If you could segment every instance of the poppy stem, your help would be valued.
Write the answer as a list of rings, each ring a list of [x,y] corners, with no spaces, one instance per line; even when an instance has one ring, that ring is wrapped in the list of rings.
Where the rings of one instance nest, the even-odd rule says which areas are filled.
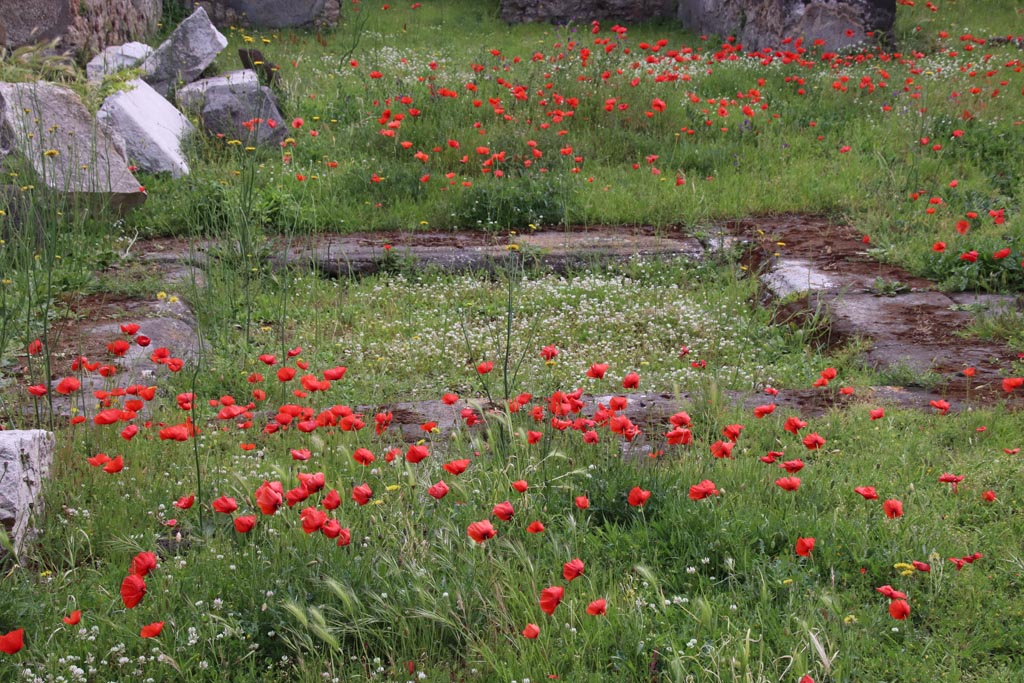
[[[199,502],[198,512],[199,518],[199,527],[201,534],[205,528],[204,521],[204,503],[202,483],[202,473],[199,456],[198,430],[193,430],[192,439],[193,455],[197,486],[197,498]],[[203,342],[200,331],[200,337],[197,342],[197,357],[194,371],[193,371],[190,383],[190,391],[195,397],[197,380],[201,368],[202,348]],[[196,402],[192,401],[189,412],[190,413],[194,412]]]

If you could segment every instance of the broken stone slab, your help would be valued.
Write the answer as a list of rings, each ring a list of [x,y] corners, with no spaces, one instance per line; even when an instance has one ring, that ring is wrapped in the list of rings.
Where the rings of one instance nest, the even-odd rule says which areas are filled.
[[[69,395],[61,395],[55,391],[61,377],[50,382],[50,398],[54,416],[66,418],[76,412],[91,419],[97,405],[93,397],[95,391],[134,385],[150,386],[158,383],[159,377],[165,377],[172,372],[166,367],[153,361],[151,357],[157,348],[167,348],[171,357],[180,358],[187,363],[197,359],[201,346],[198,325],[190,308],[181,299],[174,302],[168,299],[163,301],[128,301],[121,304],[116,320],[106,319],[85,321],[76,325],[76,333],[85,338],[99,340],[104,345],[117,339],[127,339],[119,326],[127,322],[138,324],[139,329],[134,339],[141,335],[149,338],[148,346],[143,347],[133,341],[124,355],[112,363],[116,369],[113,375],[104,378],[97,372],[82,373],[78,377],[81,383],[80,388]]]
[[[136,79],[127,83],[128,89],[116,92],[105,99],[97,115],[100,120],[118,132],[124,139],[129,157],[139,168],[152,173],[167,172],[176,178],[189,174],[189,167],[181,148],[183,139],[195,130],[188,119],[155,90],[142,80]]]
[[[52,464],[55,441],[53,433],[42,430],[11,430],[0,432],[0,525],[6,533],[17,555],[32,536],[31,517],[41,513],[43,508],[42,487]]]
[[[199,80],[184,87],[176,93],[177,102],[182,109],[198,116],[204,129],[211,134],[220,134],[233,139],[239,139],[251,144],[277,144],[287,136],[287,130],[275,96],[269,88],[261,85],[257,73],[252,70],[241,70],[211,78]]]
[[[189,17],[182,21],[166,40],[142,63],[144,78],[157,92],[166,97],[172,89],[183,83],[192,83],[214,61],[217,56],[228,44],[227,38],[215,28],[203,8],[199,6]]]
[[[451,235],[416,234],[414,244],[395,243],[387,250],[383,245],[392,241],[385,235],[373,238],[351,235],[326,235],[318,237],[315,243],[279,250],[271,259],[278,267],[298,263],[308,263],[325,275],[333,277],[362,276],[406,267],[439,269],[449,272],[500,272],[513,267],[544,268],[559,273],[639,256],[698,258],[705,253],[698,240],[687,237],[659,237],[647,235],[614,235],[604,232],[578,232],[543,231],[517,237],[509,244],[473,243],[468,240],[452,242]]]
[[[234,26],[241,25],[268,28],[284,28],[337,23],[339,11],[339,0],[289,0],[285,2],[281,0],[202,0],[213,16],[214,21],[223,26]]]
[[[740,43],[749,51],[780,47],[785,38],[802,39],[807,46],[816,40],[825,40],[824,49],[837,50],[866,41],[873,43],[882,39],[891,32],[896,13],[895,0],[678,0],[676,16],[689,29],[697,32],[737,36]]]
[[[659,18],[671,18],[675,12],[675,0],[502,0],[500,7],[501,18],[508,23],[517,23],[543,21],[559,24],[566,24],[597,19],[611,19],[634,23]]]
[[[803,292],[824,290],[838,288],[838,283],[824,273],[817,269],[808,261],[800,259],[781,259],[774,262],[772,269],[761,277],[761,281],[775,299],[781,299]]]
[[[118,149],[113,135],[90,114],[76,94],[67,88],[44,82],[30,83],[0,83],[0,158],[15,153],[31,166],[37,177],[37,182],[57,191],[98,203],[106,203],[120,214],[145,202],[146,196]]]
[[[146,44],[139,42],[132,42],[121,45],[111,46],[105,49],[88,62],[86,69],[88,81],[99,82],[105,77],[114,73],[137,66],[153,52],[153,48]]]

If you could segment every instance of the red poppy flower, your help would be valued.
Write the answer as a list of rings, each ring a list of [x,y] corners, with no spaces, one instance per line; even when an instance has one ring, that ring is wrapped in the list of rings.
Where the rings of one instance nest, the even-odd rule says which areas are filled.
[[[352,532],[346,526],[338,534],[338,547],[341,548],[348,545],[352,542]]]
[[[997,497],[994,491],[990,490],[987,490],[982,493],[982,500],[986,502],[996,502]]]
[[[144,551],[137,554],[133,559],[131,563],[130,572],[141,577],[144,577],[157,566],[157,557],[154,552]]]
[[[24,646],[24,629],[17,629],[0,636],[0,652],[4,652],[5,654],[12,655],[20,651]]]
[[[159,636],[164,626],[165,622],[157,621],[142,627],[140,631],[140,636],[143,638],[153,638]]]
[[[445,463],[442,467],[449,473],[456,476],[464,472],[471,462],[469,459],[461,459]]]
[[[805,464],[801,459],[796,459],[783,462],[779,466],[787,471],[788,473],[793,474],[799,471],[804,468]]]
[[[887,517],[891,519],[897,518],[903,516],[903,507],[901,501],[894,499],[890,499],[883,502],[883,509]]]
[[[38,339],[34,339],[28,346],[28,355],[38,355],[42,350],[42,342]]]
[[[711,445],[710,449],[713,456],[720,459],[728,458],[732,458],[732,451],[735,445],[735,443],[727,441],[716,441]]]
[[[522,632],[523,636],[528,639],[535,639],[539,636],[540,630],[537,625],[532,623],[528,623]]]
[[[801,479],[795,477],[783,477],[776,480],[775,484],[784,490],[789,491],[795,491],[799,488]]]
[[[744,429],[744,425],[738,424],[731,424],[725,426],[722,431],[722,435],[730,442],[735,443],[738,439]]]
[[[758,406],[753,410],[755,418],[760,419],[772,413],[776,408],[776,404],[772,403]]]
[[[669,445],[686,445],[692,442],[692,432],[688,429],[681,427],[677,427],[665,434],[666,440]]]
[[[543,523],[538,520],[535,520],[528,525],[527,530],[528,533],[534,534],[543,532],[545,529]]]
[[[113,356],[121,357],[125,355],[131,347],[128,341],[122,339],[118,339],[107,344],[107,349]]]
[[[103,453],[99,453],[94,456],[87,458],[87,461],[91,466],[96,467],[102,466],[111,461],[110,457]]]
[[[825,439],[815,432],[807,435],[802,442],[808,450],[818,450],[827,443]]]
[[[815,539],[812,537],[798,537],[795,548],[796,554],[803,557],[809,557],[815,545]]]
[[[947,483],[951,485],[951,488],[954,493],[958,492],[958,484],[963,481],[966,475],[955,475],[951,473],[944,473],[937,478],[940,483]]]
[[[175,500],[174,506],[182,510],[190,509],[194,503],[195,499],[195,495],[181,496],[176,502]]]
[[[45,385],[40,384],[38,385],[32,385],[27,387],[27,391],[34,397],[40,397],[45,396],[48,390]]]
[[[476,369],[478,373],[482,375],[491,372],[493,369],[493,362],[489,361],[479,363]]]
[[[720,495],[714,483],[709,480],[704,480],[698,484],[691,486],[689,492],[689,497],[695,501],[703,499],[713,495],[716,496]]]
[[[634,372],[629,372],[623,379],[622,384],[623,388],[628,389],[637,389],[639,386],[640,378],[638,374]]]
[[[1014,377],[1010,378],[1006,378],[1001,381],[1003,391],[1009,393],[1023,386],[1024,386],[1024,377]]]
[[[629,505],[636,507],[643,507],[651,495],[651,491],[644,490],[639,487],[635,487],[629,492],[628,499]]]
[[[560,586],[552,586],[542,590],[539,602],[542,611],[551,616],[564,597],[564,588]]]
[[[577,508],[583,510],[588,509],[590,504],[588,498],[585,496],[577,496],[574,502]]]
[[[450,489],[445,482],[442,480],[428,488],[428,495],[438,500],[443,499],[448,494]]]
[[[446,405],[452,405],[456,403],[459,399],[459,395],[452,393],[445,393],[442,397],[442,402]]]
[[[240,516],[233,519],[234,527],[238,533],[248,533],[255,527],[257,520],[255,516]]]
[[[912,563],[913,567],[919,571],[927,573],[930,572],[930,565],[926,563],[914,560]]]
[[[482,521],[471,523],[467,528],[467,535],[477,543],[482,543],[498,534],[489,520],[482,520]]]
[[[302,510],[300,514],[301,522],[303,530],[306,534],[311,534],[321,529],[328,520],[326,513],[314,507],[307,507]]]
[[[256,490],[254,496],[255,500],[263,515],[274,515],[284,501],[283,487],[280,481],[270,482],[265,480]]]
[[[234,498],[222,496],[212,502],[212,507],[215,512],[226,514],[230,514],[239,508]]]
[[[369,502],[373,495],[371,488],[366,483],[353,487],[352,492],[352,499],[361,506],[365,505]]]
[[[140,576],[133,574],[129,574],[123,581],[120,588],[120,595],[125,606],[129,609],[133,608],[139,604],[145,595],[147,588],[144,579]]]
[[[368,466],[375,461],[375,457],[369,449],[363,448],[357,448],[353,454],[353,460],[354,460],[364,466]]]
[[[104,471],[111,474],[121,472],[124,466],[123,457],[118,455],[103,466]]]
[[[884,409],[880,408],[876,408],[871,410],[869,414],[871,420],[877,420],[885,417]]]
[[[513,507],[509,501],[507,501],[494,505],[492,512],[494,515],[503,521],[510,521],[514,513]]]
[[[563,564],[563,576],[566,581],[570,581],[584,574],[584,564],[579,558],[575,558]]]
[[[59,393],[63,395],[67,395],[79,389],[81,385],[80,381],[74,377],[66,377],[59,381],[55,389]]]
[[[593,601],[587,606],[586,611],[589,615],[596,616],[606,615],[607,609],[607,604],[605,599],[601,598]]]
[[[796,436],[800,430],[807,426],[807,422],[803,421],[798,417],[789,417],[785,422],[783,428],[786,431],[790,432]]]
[[[909,616],[911,611],[908,602],[902,599],[897,599],[890,602],[889,608],[889,612],[892,618],[898,620],[904,620]]]
[[[587,377],[595,379],[602,379],[609,368],[609,364],[605,363],[596,363],[591,365],[587,372]]]
[[[875,488],[870,486],[860,486],[862,487],[857,487],[853,490],[867,500],[871,500],[878,499],[878,495]]]
[[[333,510],[340,506],[341,502],[340,495],[336,489],[331,489],[321,502],[322,507],[327,510]]]
[[[429,456],[429,452],[426,446],[418,445],[411,445],[408,449],[405,455],[406,461],[415,464],[420,462]]]

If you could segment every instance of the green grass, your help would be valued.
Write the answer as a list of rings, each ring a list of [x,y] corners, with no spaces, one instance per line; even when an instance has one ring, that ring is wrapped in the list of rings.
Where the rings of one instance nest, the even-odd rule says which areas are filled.
[[[1023,670],[1020,458],[1024,437],[1017,398],[948,415],[895,409],[871,420],[870,384],[922,380],[898,367],[882,375],[862,366],[853,347],[828,355],[814,344],[814,323],[776,326],[734,252],[705,261],[635,259],[556,276],[528,268],[466,275],[413,271],[398,255],[390,272],[358,280],[323,278],[297,263],[272,268],[277,242],[366,229],[514,231],[533,224],[682,226],[699,235],[726,218],[787,211],[824,213],[870,235],[875,255],[954,289],[1020,291],[1022,163],[1014,145],[1020,134],[1018,48],[959,39],[1000,35],[1021,16],[1013,2],[900,6],[896,32],[902,57],[875,53],[804,64],[715,55],[720,46],[665,24],[634,27],[606,54],[587,27],[504,26],[493,3],[441,0],[385,10],[365,3],[332,33],[234,32],[217,68],[233,70],[232,54],[249,39],[282,67],[282,99],[296,144],[283,150],[250,150],[226,140],[192,140],[188,178],[143,177],[150,201],[122,221],[81,211],[25,184],[3,208],[0,373],[5,427],[37,424],[24,387],[74,374],[52,334],[70,298],[90,294],[180,297],[194,309],[203,351],[177,374],[154,364],[154,396],[123,421],[140,427],[133,439],[91,420],[101,408],[124,408],[133,397],[77,397],[87,422],[70,427],[66,414],[41,410],[41,424],[57,428],[58,444],[38,539],[0,573],[0,636],[24,628],[25,649],[0,656],[0,681],[543,681],[760,681],[1015,683]],[[669,445],[670,424],[644,421],[632,442],[619,421],[587,409],[566,430],[553,413],[578,386],[596,396],[631,395],[621,384],[628,371],[640,374],[640,391],[689,397],[693,444]],[[436,399],[454,391],[482,424],[446,435],[421,431],[429,456],[413,465],[396,427],[376,434],[374,417],[392,402]],[[829,366],[858,399],[816,417],[795,436],[783,427],[798,411],[781,408],[759,420],[726,393],[805,390]],[[136,237],[178,235],[203,263],[205,280],[169,286],[141,259]],[[137,552],[157,554],[143,601],[129,610],[118,593]],[[659,38],[698,50],[699,60],[649,66],[680,78],[657,82],[644,61]],[[1019,314],[979,319],[973,333],[1020,346]],[[302,500],[265,516],[253,496],[265,481]],[[352,533],[349,546],[301,526],[318,509]],[[340,366],[348,371],[322,391],[300,390],[300,377]],[[728,460],[711,456],[727,425],[745,425]],[[347,411],[362,410],[363,429],[309,424]],[[160,430],[192,419],[201,432],[184,442],[160,439]],[[910,618],[892,619],[884,585],[907,594]],[[781,461],[803,459],[796,491],[780,489]],[[541,590],[563,585],[565,598],[550,617],[540,610]],[[468,525],[487,519],[498,534],[480,545],[467,536]],[[381,136],[383,110],[407,114],[394,138]],[[690,486],[711,479],[721,495],[691,501]],[[88,464],[99,453],[125,459],[120,473]],[[586,565],[582,577],[564,580],[562,565],[575,557]],[[351,489],[365,483],[375,492],[369,505],[356,505]],[[237,500],[237,512],[220,514],[211,506],[222,495]],[[324,473],[324,488],[300,486],[299,473]],[[904,516],[888,519],[881,501],[901,500]],[[643,508],[628,503],[636,486],[652,494]],[[233,400],[247,411],[224,420],[216,415]],[[232,519],[251,514],[256,528],[240,534]],[[800,537],[816,539],[809,558],[795,552]],[[610,364],[603,380],[586,376],[593,363]],[[427,493],[441,479],[451,490],[441,501]],[[462,458],[470,465],[458,476],[441,466]],[[160,636],[143,640],[141,627],[160,621]],[[817,451],[801,443],[813,431],[826,440]],[[508,522],[493,511],[505,500],[516,510]],[[854,488],[876,486],[880,500],[864,500]],[[376,456],[366,467],[352,458],[360,447]],[[276,378],[282,364],[299,371],[289,383]],[[606,615],[586,613],[596,599],[607,600]],[[44,343],[40,357],[23,352],[36,337]],[[962,474],[957,492],[938,477]],[[196,505],[182,510],[174,502],[192,493]],[[528,623],[540,626],[536,640],[521,635]],[[952,560],[984,555],[958,571]],[[514,412],[507,401],[531,393]],[[81,609],[79,625],[61,621]]]
[[[286,121],[304,120],[284,154],[245,150],[224,140],[201,143],[189,181],[146,178],[151,200],[129,220],[142,231],[173,235],[231,222],[238,196],[254,185],[258,191],[248,219],[265,230],[439,229],[521,230],[529,223],[691,225],[745,214],[810,211],[846,218],[868,234],[885,258],[939,279],[949,289],[1021,288],[1020,163],[1012,149],[1022,123],[1016,105],[1022,85],[1017,47],[983,40],[1002,35],[992,17],[1019,16],[1019,8],[1008,1],[982,11],[949,3],[937,12],[901,6],[898,24],[900,50],[823,59],[820,47],[793,61],[780,53],[768,64],[665,24],[632,27],[624,40],[605,30],[595,36],[583,27],[505,26],[485,4],[452,2],[416,10],[364,8],[323,41],[302,33],[230,34],[233,48],[250,39],[281,67]],[[1015,254],[1001,264],[989,259],[966,269],[957,257],[972,248],[984,256],[1006,246]],[[930,247],[937,240],[948,242],[950,257],[935,264]],[[198,199],[210,214],[193,218],[179,208]],[[951,228],[971,211],[978,214],[963,238]],[[219,68],[233,69],[233,49],[225,51]],[[456,26],[469,15],[476,17],[472,33]],[[987,212],[1004,208],[1006,222],[996,223]],[[657,53],[642,47],[668,41]],[[655,98],[665,103],[663,112],[651,108]],[[233,175],[252,164],[255,174]],[[610,40],[610,52],[593,40]],[[584,66],[580,50],[592,53]],[[352,34],[361,25],[354,51]]]

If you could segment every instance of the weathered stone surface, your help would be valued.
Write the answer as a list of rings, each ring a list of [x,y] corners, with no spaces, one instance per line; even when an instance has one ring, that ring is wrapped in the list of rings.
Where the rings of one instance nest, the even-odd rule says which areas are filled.
[[[825,49],[839,49],[862,41],[874,42],[890,32],[895,15],[895,0],[538,0],[503,0],[501,4],[501,18],[510,23],[545,21],[561,23],[609,19],[630,22],[659,18],[677,18],[691,30],[724,36],[734,35],[748,51],[780,46],[784,38],[802,38],[807,45],[816,40],[825,40]]]
[[[186,303],[180,300],[174,302],[146,300],[125,302],[118,311],[117,320],[104,319],[83,321],[77,325],[77,331],[84,337],[101,340],[105,343],[124,336],[119,327],[122,322],[128,320],[140,325],[139,333],[150,338],[150,346],[142,347],[133,343],[126,354],[115,362],[117,372],[110,378],[105,378],[97,373],[88,373],[82,376],[80,389],[69,396],[62,396],[53,391],[58,380],[51,381],[51,398],[55,416],[70,417],[73,404],[80,412],[82,408],[81,396],[92,396],[94,391],[110,388],[111,381],[120,388],[135,384],[152,385],[170,372],[165,367],[152,361],[151,356],[154,350],[161,347],[167,348],[172,355],[188,362],[194,360],[200,347],[200,337],[194,315]],[[183,272],[182,276],[191,277],[189,273]],[[168,270],[153,268],[164,273]]]
[[[615,234],[596,230],[588,233],[553,231],[543,231],[517,236],[506,245],[463,236],[413,241],[395,233],[378,233],[374,235],[321,235],[312,243],[280,249],[272,259],[279,266],[309,262],[325,275],[343,277],[367,275],[403,266],[440,269],[450,272],[500,272],[520,263],[526,268],[543,267],[559,272],[627,259],[633,256],[649,256],[661,258],[698,258],[706,252],[696,239],[678,235],[659,237],[651,235]],[[390,249],[383,249],[384,244],[392,245]]]
[[[704,33],[735,35],[747,50],[759,50],[766,47],[779,47],[784,38],[802,39],[807,46],[815,40],[825,40],[825,49],[834,50],[865,41],[874,42],[890,32],[895,15],[895,0],[679,0],[677,17],[690,29]]]
[[[677,0],[503,0],[501,4],[501,15],[503,20],[509,23],[517,23],[539,21],[549,21],[554,23],[587,22],[597,19],[616,19],[622,21],[633,22],[662,17],[671,17],[675,15]]]
[[[231,72],[214,77],[199,80],[182,87],[176,92],[176,101],[182,109],[194,110],[201,107],[210,91],[222,89],[235,93],[243,93],[253,91],[259,87],[259,79],[255,71],[246,69]]]
[[[186,0],[186,6],[205,8],[212,20],[219,26],[237,25],[275,28],[307,26],[311,25],[324,26],[334,25],[338,22],[341,8],[340,0],[292,0],[285,2],[278,0]]]
[[[143,203],[146,198],[109,132],[92,117],[75,93],[66,88],[43,82],[14,84],[0,83],[0,158],[14,152],[31,165],[41,183],[55,190],[86,198],[106,201],[114,209],[122,212]]]
[[[245,141],[251,144],[277,144],[288,134],[275,96],[269,88],[261,86],[256,71],[242,70],[216,77],[197,81],[179,90],[176,96],[179,106],[190,113],[198,115],[205,130],[212,134],[220,134]]]
[[[100,81],[106,76],[122,70],[137,66],[153,52],[153,48],[144,43],[136,42],[131,42],[121,45],[111,46],[105,49],[88,62],[86,69],[87,76],[90,81]]]
[[[153,32],[162,13],[162,0],[0,0],[0,43],[9,48],[60,38],[60,48],[84,56],[89,56],[108,46],[146,38]]]
[[[42,511],[43,501],[41,494],[43,481],[48,475],[53,458],[54,434],[41,430],[0,431],[0,524],[13,544],[16,553],[20,552],[26,541],[31,538],[31,516]]]
[[[181,145],[183,138],[195,130],[187,118],[144,81],[136,79],[127,83],[130,89],[119,91],[106,98],[97,115],[105,123],[119,132],[124,139],[129,157],[138,167],[150,172],[169,172],[175,178],[189,173],[189,168],[182,152]]]
[[[835,288],[836,284],[828,275],[816,269],[813,265],[806,261],[797,259],[781,259],[776,261],[772,270],[761,276],[761,280],[775,298],[782,299],[796,293]]]
[[[143,63],[144,78],[156,91],[165,96],[180,83],[192,83],[213,62],[216,57],[228,44],[227,38],[214,27],[204,9],[199,7],[175,29],[172,33]]]
[[[83,57],[87,57],[110,45],[116,45],[137,40],[145,40],[153,34],[162,15],[163,0],[78,0],[71,5],[77,8],[77,13],[67,32],[65,40],[69,48]],[[172,3],[177,0],[165,0]]]
[[[0,0],[0,30],[4,35],[4,46],[12,48],[42,42],[63,36],[75,17],[74,3],[69,0],[40,0],[32,2],[21,0]]]

